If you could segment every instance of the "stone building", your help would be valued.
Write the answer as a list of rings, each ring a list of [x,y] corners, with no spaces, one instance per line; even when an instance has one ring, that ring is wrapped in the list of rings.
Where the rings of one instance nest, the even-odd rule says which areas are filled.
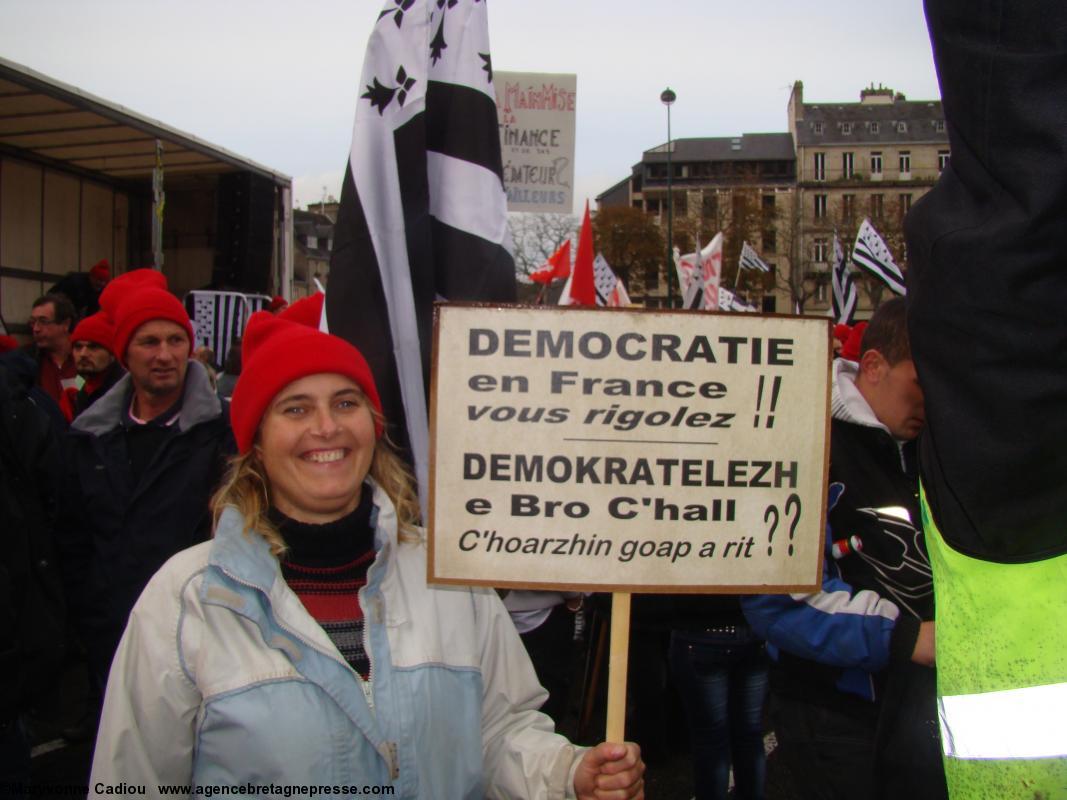
[[[802,82],[794,84],[788,104],[788,133],[745,134],[739,137],[678,139],[671,142],[670,160],[674,242],[685,252],[691,251],[696,233],[704,244],[718,230],[724,231],[723,285],[739,288],[741,295],[765,311],[826,313],[830,305],[830,261],[835,230],[848,256],[860,223],[866,216],[886,240],[902,270],[907,268],[902,231],[903,216],[916,200],[933,186],[950,157],[941,101],[908,101],[904,95],[884,87],[862,89],[859,103],[804,103]],[[648,212],[667,233],[667,144],[646,151],[629,176],[597,197],[598,208],[627,204]],[[736,261],[744,240],[754,247],[774,271],[768,276],[747,272],[737,276]],[[650,307],[667,304],[666,284],[662,275],[657,286],[632,286],[630,297]],[[883,294],[882,285],[860,277],[860,315],[867,316]]]
[[[830,307],[829,270],[835,229],[848,257],[858,226],[867,217],[887,242],[899,267],[906,269],[907,257],[903,236],[903,218],[914,202],[932,187],[949,160],[949,147],[941,101],[908,101],[903,94],[881,86],[862,89],[859,103],[804,103],[802,82],[795,82],[788,105],[789,128],[796,148],[797,227],[800,232],[797,262],[812,279],[813,295],[804,310],[818,313]],[[861,287],[861,310],[869,310],[883,294],[881,284],[864,279],[858,282]]]

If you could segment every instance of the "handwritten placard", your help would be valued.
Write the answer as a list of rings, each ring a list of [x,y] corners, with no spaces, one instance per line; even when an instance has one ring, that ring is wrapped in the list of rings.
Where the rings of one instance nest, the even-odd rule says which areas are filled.
[[[572,214],[573,190],[577,77],[573,74],[527,73],[495,71],[494,75],[505,185],[509,211]]]

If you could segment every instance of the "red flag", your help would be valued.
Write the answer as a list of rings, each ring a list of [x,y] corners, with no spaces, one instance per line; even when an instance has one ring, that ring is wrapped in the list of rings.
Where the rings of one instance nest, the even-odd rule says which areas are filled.
[[[586,201],[584,216],[577,247],[570,292],[571,305],[597,306],[593,265],[594,257],[594,248],[588,201]]]
[[[570,242],[568,238],[560,247],[547,261],[547,266],[532,273],[529,278],[536,283],[548,284],[557,279],[567,279],[571,273]]]

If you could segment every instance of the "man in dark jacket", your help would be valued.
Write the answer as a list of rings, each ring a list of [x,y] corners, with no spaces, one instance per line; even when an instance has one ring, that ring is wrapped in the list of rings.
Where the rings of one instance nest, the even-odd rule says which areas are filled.
[[[766,638],[776,666],[772,673],[772,720],[779,745],[778,757],[804,797],[856,800],[879,797],[945,798],[938,736],[933,661],[934,603],[929,562],[920,528],[917,469],[913,445],[925,421],[924,399],[909,351],[904,298],[895,298],[880,306],[864,333],[859,362],[835,359],[832,404],[830,480],[831,493],[822,591],[808,595],[763,595],[742,601],[750,624]]]
[[[53,552],[53,529],[56,513],[56,489],[59,470],[58,442],[47,414],[36,406],[24,386],[0,363],[0,571],[0,786],[15,787],[28,783],[30,768],[30,751],[19,716],[52,687],[61,663],[65,632],[62,588]]]
[[[183,549],[208,538],[211,528],[209,501],[221,475],[226,457],[234,451],[228,412],[211,387],[205,369],[189,357],[193,338],[190,320],[178,299],[167,291],[165,277],[153,270],[137,270],[112,281],[101,297],[102,308],[114,322],[113,348],[129,373],[76,420],[69,433],[70,471],[64,505],[65,577],[78,603],[82,633],[88,651],[91,676],[99,690],[106,682],[110,662],[131,609],[150,577],[168,558]]]

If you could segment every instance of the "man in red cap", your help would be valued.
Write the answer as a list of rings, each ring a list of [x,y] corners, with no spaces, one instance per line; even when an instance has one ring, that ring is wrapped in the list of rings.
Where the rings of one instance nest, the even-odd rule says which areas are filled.
[[[89,316],[99,311],[100,306],[99,299],[101,293],[110,280],[111,275],[109,262],[105,259],[101,259],[86,272],[74,271],[69,273],[52,287],[51,292],[63,294],[70,299],[79,317]]]
[[[71,337],[76,370],[79,376],[84,382],[71,399],[72,416],[76,417],[109,391],[125,373],[112,352],[113,327],[105,313],[99,312],[78,322]]]
[[[168,291],[165,277],[152,269],[130,271],[112,281],[101,295],[101,307],[113,324],[112,349],[128,373],[73,422],[69,436],[69,476],[60,529],[66,538],[65,575],[89,654],[91,677],[101,694],[115,649],[126,624],[129,612],[148,580],[171,555],[209,537],[211,525],[208,503],[234,446],[227,410],[212,388],[203,365],[190,358],[193,336],[191,322],[180,300]],[[94,735],[97,706],[81,729],[64,732],[69,738]]]

